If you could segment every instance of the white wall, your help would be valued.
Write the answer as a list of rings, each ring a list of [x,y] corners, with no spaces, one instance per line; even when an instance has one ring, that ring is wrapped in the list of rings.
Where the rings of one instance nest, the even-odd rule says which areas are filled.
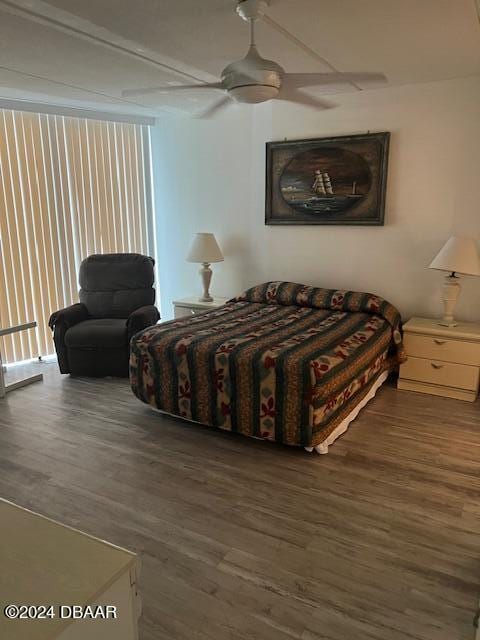
[[[211,121],[183,120],[159,124],[154,134],[154,147],[161,282],[164,317],[173,296],[193,294],[197,285],[196,266],[183,262],[192,233],[203,230],[217,233],[227,260],[221,265],[215,265],[213,291],[218,294],[233,295],[244,287],[270,279],[285,279],[314,285],[373,291],[391,300],[404,315],[440,313],[439,297],[442,274],[425,268],[450,234],[480,236],[480,77],[332,96],[328,99],[338,105],[335,109],[319,112],[282,102],[235,110]],[[369,131],[391,131],[385,227],[265,227],[264,220],[265,141],[360,133]],[[480,279],[464,278],[458,317],[480,320]]]
[[[160,279],[160,299],[162,318],[172,318],[172,299],[203,293],[198,272],[200,265],[186,263],[185,257],[194,234],[201,231],[214,232],[225,256],[225,262],[211,265],[214,272],[211,290],[217,296],[232,296],[243,288],[245,283],[244,267],[251,259],[249,217],[251,208],[249,166],[251,155],[251,113],[246,110],[241,112],[235,110],[221,118],[207,121],[176,117],[163,120],[152,132],[152,150],[155,206],[157,214],[157,254]]]

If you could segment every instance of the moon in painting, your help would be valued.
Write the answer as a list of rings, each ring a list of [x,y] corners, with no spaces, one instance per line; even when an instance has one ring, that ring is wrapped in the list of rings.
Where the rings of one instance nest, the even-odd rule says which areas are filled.
[[[320,147],[299,153],[288,164],[281,175],[279,184],[282,197],[289,206],[300,213],[320,214],[324,213],[338,213],[350,208],[363,200],[371,188],[372,178],[368,164],[361,156],[351,151],[336,147]]]

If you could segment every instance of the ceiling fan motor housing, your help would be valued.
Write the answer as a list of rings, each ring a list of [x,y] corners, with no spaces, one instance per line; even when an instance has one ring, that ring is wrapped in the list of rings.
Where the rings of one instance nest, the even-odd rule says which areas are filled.
[[[273,61],[264,59],[259,55],[255,45],[251,45],[247,56],[243,59],[227,66],[222,73],[222,85],[237,102],[248,103],[260,103],[277,97],[282,84],[284,72],[283,68]]]
[[[237,4],[237,12],[245,21],[252,20],[256,20],[262,18],[268,8],[269,4],[268,0],[240,0]]]

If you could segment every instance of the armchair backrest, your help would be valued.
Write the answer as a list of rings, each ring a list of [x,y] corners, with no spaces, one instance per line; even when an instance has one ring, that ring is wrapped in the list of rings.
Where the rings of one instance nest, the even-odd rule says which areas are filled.
[[[86,306],[91,318],[128,318],[131,313],[142,306],[151,305],[155,303],[154,276],[154,258],[133,253],[126,254],[101,254],[88,256],[81,264],[79,275],[80,293],[80,301]]]

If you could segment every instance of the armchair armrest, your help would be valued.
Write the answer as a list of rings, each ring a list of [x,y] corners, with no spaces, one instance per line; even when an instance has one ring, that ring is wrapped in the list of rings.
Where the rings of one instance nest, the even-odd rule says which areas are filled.
[[[54,312],[50,317],[48,325],[53,330],[56,325],[63,324],[67,329],[89,318],[88,310],[83,303],[77,303],[61,310]]]
[[[61,310],[54,312],[49,319],[49,326],[54,332],[54,340],[59,366],[61,373],[70,373],[70,369],[67,349],[64,342],[65,334],[69,328],[89,318],[88,310],[84,304],[78,303]]]
[[[153,305],[147,305],[149,306],[144,306],[137,309],[131,314],[127,320],[127,327],[129,341],[133,335],[144,329],[157,323],[160,318],[159,310]]]

